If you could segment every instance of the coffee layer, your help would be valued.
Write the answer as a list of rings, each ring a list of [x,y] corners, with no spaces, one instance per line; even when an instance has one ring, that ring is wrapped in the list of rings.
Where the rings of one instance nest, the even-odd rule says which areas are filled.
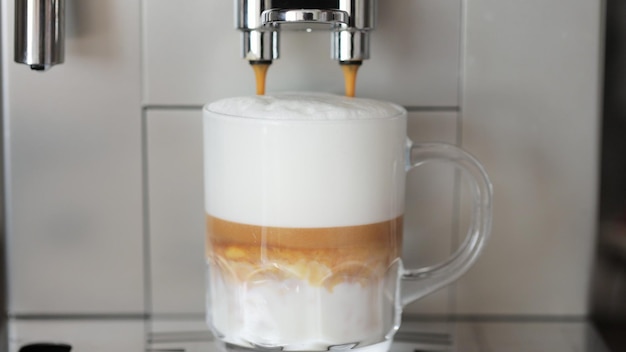
[[[304,280],[315,286],[323,285],[330,289],[339,283],[345,281],[365,283],[382,277],[390,265],[400,255],[402,236],[402,216],[391,220],[364,225],[316,228],[301,228],[267,227],[232,222],[207,215],[207,257],[210,263],[221,268],[223,273],[239,281],[271,279],[282,280],[293,278]]]

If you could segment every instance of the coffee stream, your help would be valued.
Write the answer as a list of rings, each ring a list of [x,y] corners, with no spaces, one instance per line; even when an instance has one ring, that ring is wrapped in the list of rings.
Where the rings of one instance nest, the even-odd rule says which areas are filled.
[[[342,69],[345,83],[345,95],[348,97],[354,97],[355,95],[357,73],[363,61],[342,61],[340,65]],[[252,67],[255,75],[256,85],[256,95],[264,95],[265,91],[267,72],[272,61],[249,61]]]
[[[272,61],[249,61],[252,67],[255,74],[256,86],[256,95],[264,95],[265,91],[267,71]]]
[[[355,95],[356,83],[357,73],[360,66],[362,62],[360,61],[351,61],[349,62],[345,61],[340,63],[343,72],[345,84],[345,95],[348,97],[354,97]]]

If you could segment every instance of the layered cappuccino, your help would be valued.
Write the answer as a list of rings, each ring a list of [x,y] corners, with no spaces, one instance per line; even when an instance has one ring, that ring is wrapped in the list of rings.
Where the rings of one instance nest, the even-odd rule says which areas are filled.
[[[209,104],[204,111],[207,234],[206,249],[209,277],[207,320],[218,337],[227,343],[240,347],[256,349],[281,349],[291,351],[323,351],[333,348],[368,348],[385,351],[399,323],[399,281],[404,193],[406,117],[404,109],[393,104],[369,100],[321,94],[282,94],[228,99]]]

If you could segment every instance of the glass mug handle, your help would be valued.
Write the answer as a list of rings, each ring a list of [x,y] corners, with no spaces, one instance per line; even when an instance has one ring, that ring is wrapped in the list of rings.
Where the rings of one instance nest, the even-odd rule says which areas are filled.
[[[472,207],[470,224],[466,238],[456,252],[443,262],[427,267],[416,269],[404,269],[400,276],[403,280],[401,301],[404,306],[433,292],[455,281],[467,271],[476,260],[485,244],[491,229],[492,217],[492,185],[482,165],[471,155],[465,151],[453,145],[442,143],[425,143],[415,144],[407,138],[407,160],[406,171],[431,162],[442,162],[454,164],[470,182],[472,198]]]

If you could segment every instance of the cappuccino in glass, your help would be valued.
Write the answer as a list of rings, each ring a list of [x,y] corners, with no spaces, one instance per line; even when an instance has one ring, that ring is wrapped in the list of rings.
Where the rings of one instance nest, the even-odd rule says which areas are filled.
[[[420,156],[455,163],[465,160],[461,168],[470,172],[478,184],[475,188],[480,201],[488,181],[475,161],[454,146],[428,145],[423,153],[406,138],[406,109],[393,103],[316,93],[285,93],[223,99],[204,107],[205,169],[206,255],[208,267],[207,322],[219,339],[232,349],[303,351],[326,351],[332,349],[350,349],[385,352],[399,326],[402,306],[456,279],[475,259],[484,237],[484,223],[479,220],[473,222],[479,229],[470,231],[475,238],[445,265],[413,271],[403,269],[401,256],[406,171],[422,163]],[[401,296],[401,279],[426,278],[432,272],[436,275],[433,284],[407,298]],[[477,210],[477,218],[486,214]]]

